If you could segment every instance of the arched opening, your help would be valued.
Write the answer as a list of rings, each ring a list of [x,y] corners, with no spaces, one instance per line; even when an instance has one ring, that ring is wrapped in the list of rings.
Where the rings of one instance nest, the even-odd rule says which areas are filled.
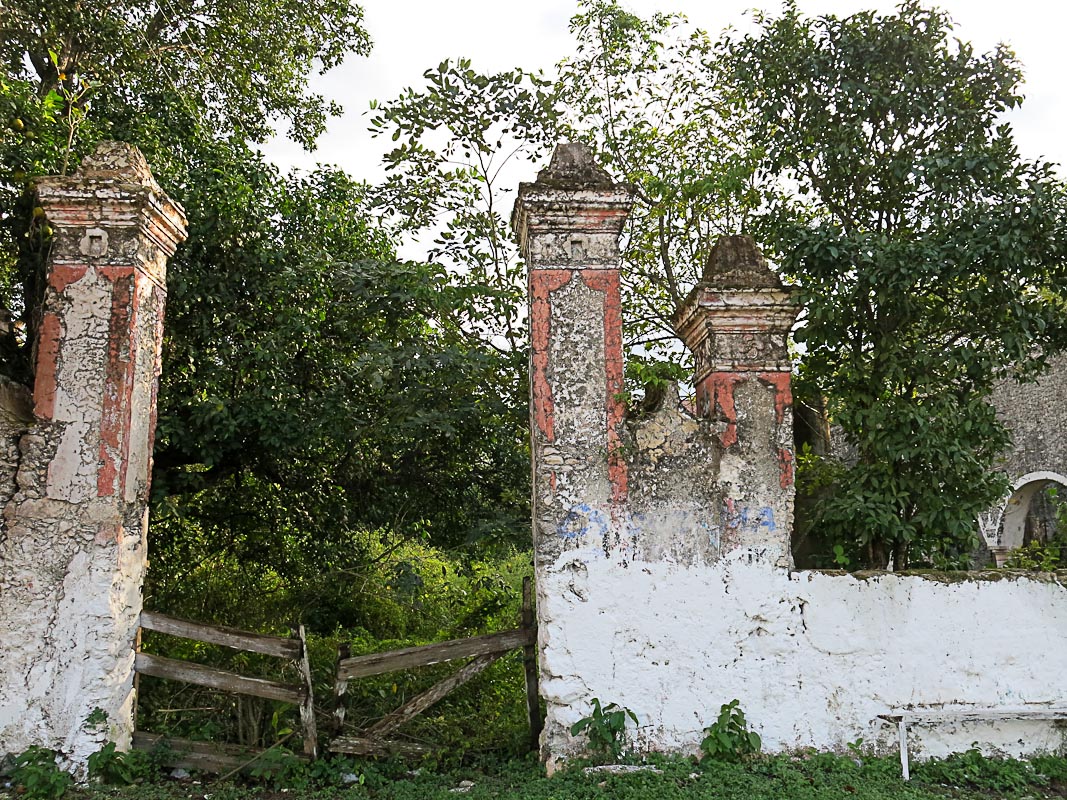
[[[1055,532],[1055,527],[1049,519],[1050,515],[1054,515],[1054,508],[1051,504],[1050,488],[1067,489],[1067,476],[1049,471],[1037,471],[1023,476],[1014,482],[1012,491],[1002,507],[996,531],[995,541],[990,541],[990,548],[996,560],[997,566],[1002,566],[1010,551],[1034,541],[1044,541]]]

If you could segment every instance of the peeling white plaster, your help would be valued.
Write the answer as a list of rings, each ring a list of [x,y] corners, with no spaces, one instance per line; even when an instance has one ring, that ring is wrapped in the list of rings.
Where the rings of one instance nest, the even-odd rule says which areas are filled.
[[[946,582],[925,576],[887,574],[865,578],[814,572],[792,573],[747,561],[745,553],[734,553],[713,566],[686,566],[662,561],[632,564],[623,571],[594,548],[568,553],[541,575],[542,689],[548,711],[544,743],[554,758],[577,754],[584,743],[569,736],[570,725],[589,713],[592,697],[630,707],[641,721],[633,740],[638,749],[696,752],[705,727],[717,717],[721,705],[736,698],[769,752],[806,747],[841,751],[859,737],[888,751],[896,746],[896,731],[876,716],[903,708],[942,709],[1067,705],[1067,646],[1067,589],[1056,581],[1014,575],[998,579],[975,577]],[[1063,748],[1062,732],[1046,721],[917,725],[910,736],[915,756],[939,756],[980,743],[985,750],[1018,756]]]
[[[39,201],[57,232],[53,243],[45,305],[50,347],[39,348],[34,401],[39,417],[18,440],[17,459],[0,466],[0,496],[4,501],[4,533],[0,546],[0,753],[18,753],[35,744],[58,750],[64,763],[84,775],[87,758],[109,740],[127,750],[133,730],[134,645],[142,603],[141,590],[146,562],[147,493],[151,464],[154,387],[159,369],[166,260],[184,236],[184,214],[159,192],[140,153],[130,146],[103,142],[73,177],[44,179],[38,185]],[[108,725],[90,727],[87,721],[97,708],[107,714]],[[14,495],[8,477],[15,468]]]

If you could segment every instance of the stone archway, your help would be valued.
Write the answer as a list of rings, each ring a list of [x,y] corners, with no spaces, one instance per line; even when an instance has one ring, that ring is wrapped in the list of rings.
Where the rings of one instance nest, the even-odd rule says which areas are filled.
[[[1036,471],[1024,475],[1014,481],[1011,493],[998,508],[984,515],[981,521],[983,531],[998,566],[1002,566],[1006,559],[1008,552],[1024,544],[1026,519],[1032,501],[1036,494],[1053,484],[1067,487],[1067,476],[1051,471]]]

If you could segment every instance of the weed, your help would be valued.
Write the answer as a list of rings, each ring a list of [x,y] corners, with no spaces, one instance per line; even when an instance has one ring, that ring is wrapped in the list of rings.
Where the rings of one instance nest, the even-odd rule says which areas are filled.
[[[275,747],[264,751],[253,764],[250,770],[250,775],[275,789],[290,789],[303,790],[308,788],[311,782],[308,772],[308,764],[289,751],[279,747]]]
[[[1013,550],[1009,553],[1005,564],[1006,568],[1045,572],[1049,572],[1059,570],[1063,564],[1065,544],[1063,539],[1056,538],[1047,542],[1036,541]]]
[[[109,742],[100,750],[90,755],[88,759],[88,771],[90,780],[108,785],[130,785],[143,783],[152,779],[158,774],[160,767],[158,757],[152,753],[138,750],[132,750],[127,752],[117,751],[115,742]]]
[[[16,758],[11,774],[13,784],[20,788],[20,796],[29,800],[54,800],[63,796],[73,783],[71,775],[58,767],[55,761],[57,755],[55,751],[39,746],[31,746]]]
[[[598,759],[616,762],[620,758],[625,738],[626,720],[628,716],[635,724],[640,724],[634,712],[615,703],[602,707],[598,698],[593,698],[592,702],[593,706],[592,713],[576,722],[570,729],[572,736],[586,731],[590,751]]]
[[[963,753],[954,754],[945,758],[917,764],[914,770],[915,777],[924,782],[959,787],[969,787],[988,791],[1005,792],[1018,792],[1029,787],[1047,785],[1048,777],[1040,773],[1025,761],[985,757],[979,750],[973,748]]]
[[[86,718],[85,723],[86,727],[93,729],[101,729],[106,726],[108,719],[107,713],[101,707],[95,707]]]
[[[701,744],[701,750],[704,755],[714,760],[736,762],[760,752],[761,740],[758,734],[749,730],[744,714],[740,709],[738,700],[734,699],[730,702],[722,705],[718,719],[711,725],[704,729],[706,735]]]

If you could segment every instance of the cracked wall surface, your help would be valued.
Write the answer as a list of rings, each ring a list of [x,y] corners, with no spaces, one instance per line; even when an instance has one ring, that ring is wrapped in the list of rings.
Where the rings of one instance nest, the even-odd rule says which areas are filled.
[[[1067,692],[1059,678],[1067,664],[1067,591],[1056,576],[845,574],[791,572],[794,460],[789,358],[785,341],[798,309],[751,239],[723,236],[675,323],[680,337],[695,355],[695,408],[685,408],[671,390],[655,409],[627,416],[622,395],[623,360],[618,242],[631,202],[628,187],[612,183],[583,145],[562,145],[536,182],[521,185],[513,220],[529,270],[533,521],[541,690],[548,711],[540,749],[548,765],[582,754],[587,742],[568,733],[573,724],[590,713],[593,698],[631,708],[641,720],[630,740],[640,750],[694,752],[722,705],[736,698],[770,752],[806,747],[844,751],[858,737],[890,750],[897,734],[877,717],[906,708],[941,710],[1066,707]],[[1002,721],[921,727],[911,735],[914,755],[944,755],[978,743],[988,751],[1018,755],[1064,748],[1062,731],[1048,723]]]
[[[17,489],[16,477],[20,460],[19,445],[20,438],[30,425],[32,418],[32,394],[28,389],[0,376],[0,541],[6,536],[3,510],[15,494]]]
[[[1056,644],[1067,636],[1067,589],[1060,576],[980,575],[947,578],[889,573],[861,577],[819,572],[792,572],[751,563],[741,550],[708,568],[651,560],[621,576],[616,565],[592,551],[581,569],[570,573],[568,590],[555,601],[544,660],[551,665],[564,657],[574,667],[565,675],[546,674],[543,691],[557,713],[553,758],[579,753],[584,741],[572,741],[562,732],[588,713],[592,696],[631,708],[640,720],[631,739],[639,750],[696,753],[705,727],[717,718],[720,706],[736,698],[769,753],[806,747],[843,752],[858,737],[890,754],[896,746],[896,729],[876,717],[895,709],[1039,708],[1067,706],[1067,690],[1060,679],[1067,667],[1067,651]],[[915,756],[935,757],[965,750],[976,742],[987,752],[1020,756],[1064,750],[1063,729],[1050,722],[1000,721],[917,726],[910,734]],[[620,591],[629,599],[620,615]]]
[[[584,644],[570,636],[574,623],[569,610],[573,603],[599,603],[606,618],[623,619],[646,600],[635,574],[651,574],[652,565],[708,570],[728,551],[743,549],[751,559],[788,563],[788,527],[792,505],[792,461],[783,485],[780,451],[792,441],[778,441],[789,426],[788,366],[750,358],[739,366],[731,354],[719,357],[723,345],[704,348],[726,364],[717,374],[738,374],[719,403],[694,412],[684,407],[673,388],[653,410],[627,417],[623,389],[623,344],[618,240],[632,202],[628,186],[614,184],[583,145],[562,145],[534,184],[522,184],[513,219],[529,269],[531,344],[531,404],[534,546],[537,577],[541,675],[548,716],[541,746],[546,759],[562,756],[574,750],[568,728],[592,698],[583,677]],[[788,324],[763,323],[765,286],[742,286],[743,321],[765,345],[777,336],[782,350]],[[727,243],[715,263],[730,275],[740,250]],[[698,305],[686,319],[704,333],[695,337],[704,345],[708,309]],[[612,586],[589,585],[588,576],[608,564],[616,577]],[[773,306],[791,309],[785,291],[775,280]],[[607,683],[595,695],[609,701],[616,678],[610,673],[600,675]],[[732,416],[724,428],[715,412],[727,405]],[[645,653],[653,667],[665,656]],[[746,277],[753,271],[747,262],[740,265]],[[719,333],[720,342],[732,342],[727,332]]]
[[[66,762],[83,770],[87,757],[109,739],[126,749],[132,736],[134,640],[138,624],[146,549],[147,505],[165,295],[165,263],[185,234],[184,214],[160,191],[136,147],[104,142],[71,178],[45,178],[38,184],[38,200],[54,229],[42,320],[38,333],[32,422],[19,438],[15,493],[4,507],[4,538],[0,546],[0,629],[6,646],[0,654],[0,749],[11,754],[37,744],[57,750]],[[96,708],[107,714],[107,726],[91,726],[86,722]]]

